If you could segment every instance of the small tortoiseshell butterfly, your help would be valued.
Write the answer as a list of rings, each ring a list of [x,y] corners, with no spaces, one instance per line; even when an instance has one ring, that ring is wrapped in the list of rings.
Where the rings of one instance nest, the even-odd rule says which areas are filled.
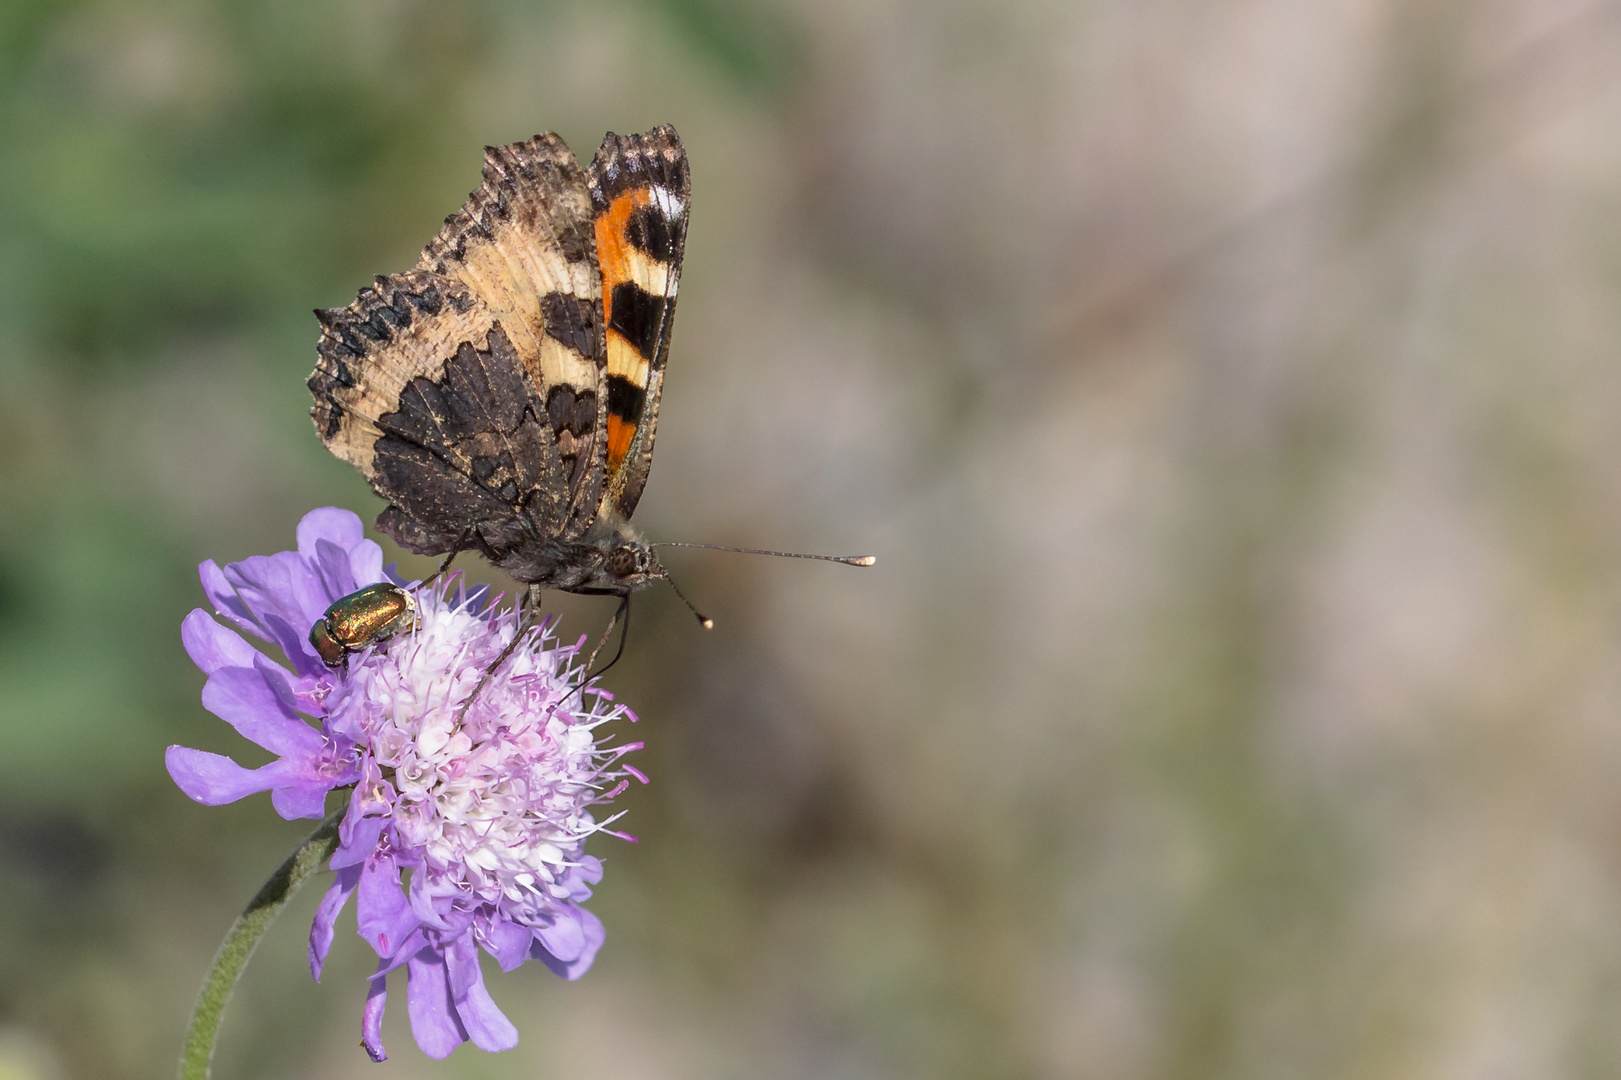
[[[406,273],[378,277],[347,308],[316,311],[323,330],[310,380],[315,425],[328,450],[354,465],[388,503],[376,525],[410,551],[431,556],[475,549],[517,580],[533,587],[621,597],[667,576],[652,548],[628,527],[649,472],[689,214],[690,180],[686,155],[674,128],[664,125],[639,136],[606,135],[589,167],[583,170],[563,140],[551,133],[485,152],[482,183]],[[809,556],[865,566],[870,557]]]

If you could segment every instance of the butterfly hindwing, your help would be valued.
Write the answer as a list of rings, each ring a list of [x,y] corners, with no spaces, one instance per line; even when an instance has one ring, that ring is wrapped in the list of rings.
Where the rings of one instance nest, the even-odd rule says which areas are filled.
[[[640,135],[606,136],[588,171],[588,187],[592,206],[604,321],[606,411],[601,514],[627,520],[636,507],[650,468],[664,366],[667,359],[688,218],[690,175],[685,152],[673,128],[666,125]]]
[[[309,382],[317,401],[312,412],[324,441],[336,455],[354,464],[391,507],[384,513],[384,528],[409,549],[431,554],[449,550],[471,521],[485,522],[492,535],[515,529],[524,506],[515,496],[519,474],[542,470],[546,449],[535,445],[537,432],[520,422],[530,397],[524,373],[502,328],[459,284],[419,271],[380,279],[347,308],[318,312],[323,328],[317,367]]]

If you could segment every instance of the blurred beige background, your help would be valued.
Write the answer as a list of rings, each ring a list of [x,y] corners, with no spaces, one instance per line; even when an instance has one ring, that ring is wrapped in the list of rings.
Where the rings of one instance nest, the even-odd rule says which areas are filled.
[[[1515,1080],[1621,1074],[1621,83],[1621,5],[1559,0],[944,0],[553,0],[6,1],[0,5],[0,1078],[169,1077],[201,973],[233,915],[308,826],[278,820],[263,797],[218,810],[190,805],[163,774],[162,747],[174,741],[261,760],[201,706],[178,622],[201,598],[192,567],[289,547],[298,515],[315,505],[380,508],[358,475],[323,453],[306,416],[317,307],[344,305],[374,273],[402,269],[477,181],[481,146],[555,129],[588,157],[603,133],[675,123],[692,158],[695,209],[655,466],[637,521],[651,536],[880,556],[873,571],[677,551],[677,580],[719,626],[702,635],[667,591],[639,596],[628,656],[607,681],[642,714],[650,786],[630,796],[635,847],[602,840],[607,945],[585,979],[566,985],[534,965],[490,983],[524,1038],[515,1052],[427,1061],[410,1042],[401,1000],[388,1019],[392,1062],[374,1068],[356,1046],[368,951],[345,931],[320,987],[303,970],[312,890],[268,937],[228,1014],[217,1077],[1018,1078]],[[568,605],[573,632],[599,628],[612,603]]]

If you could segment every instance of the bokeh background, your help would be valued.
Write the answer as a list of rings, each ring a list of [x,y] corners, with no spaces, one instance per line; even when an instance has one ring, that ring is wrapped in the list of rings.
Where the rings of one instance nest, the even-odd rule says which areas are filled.
[[[5,0],[0,5],[0,1076],[7,1080],[169,1077],[197,985],[229,920],[309,826],[276,819],[265,798],[208,810],[181,798],[161,768],[173,741],[260,759],[201,706],[177,627],[200,598],[194,564],[283,549],[309,507],[380,508],[361,479],[321,450],[306,415],[317,306],[342,306],[374,273],[402,269],[477,181],[481,147],[554,128],[587,158],[604,132],[677,124],[692,158],[695,207],[655,467],[637,521],[651,536],[880,556],[874,570],[675,551],[677,580],[719,624],[705,636],[666,591],[639,596],[628,654],[607,682],[640,712],[650,786],[628,796],[638,847],[600,838],[607,948],[578,984],[531,966],[490,983],[524,1040],[508,1054],[422,1058],[397,1000],[386,1029],[394,1060],[374,1068],[355,1045],[369,951],[345,932],[320,987],[303,968],[312,889],[268,936],[228,1013],[217,1077],[1020,1078],[1599,1078],[1621,1073],[1621,4],[1579,0],[479,0]],[[600,628],[607,602],[566,605],[571,631]]]

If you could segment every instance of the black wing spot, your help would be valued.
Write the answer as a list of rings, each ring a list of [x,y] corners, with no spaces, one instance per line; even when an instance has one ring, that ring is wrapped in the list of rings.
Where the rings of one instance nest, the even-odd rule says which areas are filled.
[[[626,238],[631,245],[664,262],[671,262],[675,259],[677,230],[657,203],[649,203],[638,207],[631,216],[626,226]]]
[[[554,431],[568,430],[568,420],[572,413],[575,400],[575,394],[569,387],[553,387],[548,395],[546,406],[549,421]]]
[[[398,315],[391,306],[379,305],[365,324],[378,339],[384,341],[392,340],[395,335],[394,331],[401,323]]]
[[[645,400],[645,390],[621,376],[611,375],[607,379],[608,393],[608,414],[633,422],[639,421]]]
[[[595,392],[585,391],[579,395],[574,404],[573,414],[569,422],[569,430],[576,435],[582,435],[595,429],[597,414],[597,405]]]
[[[612,289],[610,328],[622,334],[646,360],[654,360],[658,337],[669,302],[665,297],[654,297],[633,282],[621,282]]]
[[[594,392],[586,391],[577,394],[572,388],[559,386],[552,389],[548,395],[546,406],[547,416],[554,431],[566,431],[575,436],[584,436],[594,429],[596,420],[596,401]]]
[[[321,425],[321,435],[324,440],[330,441],[338,432],[341,426],[344,413],[343,408],[335,402],[327,401],[324,408],[319,405],[313,410],[317,420]]]
[[[540,304],[547,334],[587,358],[595,358],[598,354],[598,329],[601,320],[596,300],[559,292],[550,292],[541,297]]]
[[[413,298],[410,293],[402,289],[395,292],[391,298],[388,310],[392,313],[393,320],[399,328],[409,327],[414,320],[413,305]]]
[[[307,381],[309,388],[319,396],[330,393],[333,389],[348,389],[356,384],[352,370],[347,360],[353,354],[339,342],[325,339],[318,344],[317,354],[325,363],[318,366]]]

